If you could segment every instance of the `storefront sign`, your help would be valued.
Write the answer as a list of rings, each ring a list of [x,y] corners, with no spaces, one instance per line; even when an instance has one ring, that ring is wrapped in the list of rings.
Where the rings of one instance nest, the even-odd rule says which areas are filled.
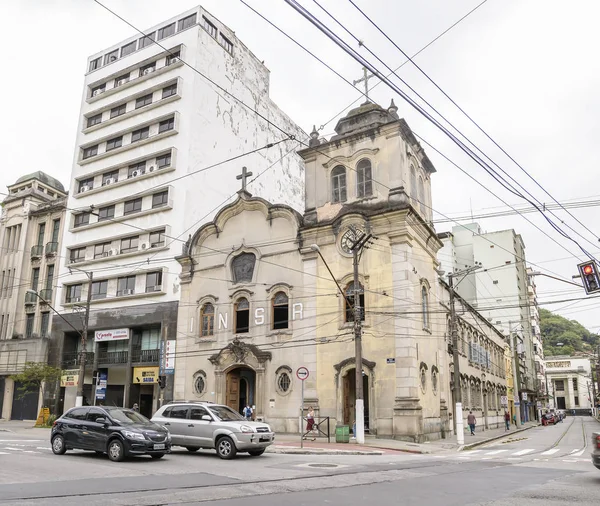
[[[104,370],[98,372],[96,390],[95,394],[96,396],[96,400],[105,400],[106,396],[107,381],[108,371]]]
[[[527,393],[525,392],[523,392],[522,395],[522,399],[523,401],[527,401],[528,399]]]
[[[159,367],[134,367],[133,374],[133,383],[142,384],[151,384],[158,383],[159,371]]]
[[[551,362],[546,362],[546,368],[570,368],[571,366],[571,362],[569,361],[553,361]]]
[[[174,374],[175,358],[176,340],[167,340],[165,348],[165,361],[164,374]]]
[[[95,341],[100,342],[129,339],[129,329],[117,329],[113,330],[109,330],[97,331],[95,333]]]
[[[78,382],[79,370],[75,368],[75,370],[62,370],[61,380],[60,387],[69,387],[76,386]]]

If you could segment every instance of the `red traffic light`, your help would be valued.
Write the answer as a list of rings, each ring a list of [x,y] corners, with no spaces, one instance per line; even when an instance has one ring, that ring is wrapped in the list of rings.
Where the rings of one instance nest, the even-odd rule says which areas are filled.
[[[583,266],[583,272],[586,276],[587,275],[593,274],[594,270],[592,265],[590,264],[586,264],[588,265]]]

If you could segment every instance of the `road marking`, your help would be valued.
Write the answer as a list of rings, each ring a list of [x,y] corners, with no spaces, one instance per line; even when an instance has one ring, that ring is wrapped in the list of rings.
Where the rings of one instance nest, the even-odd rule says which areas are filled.
[[[514,455],[518,456],[525,455],[535,450],[533,449],[525,449],[523,450],[522,450],[513,454]]]
[[[51,448],[49,447],[38,447],[35,449],[42,450],[47,450],[51,451]]]
[[[42,442],[45,440],[25,440],[21,439],[17,440],[12,440],[0,439],[0,442],[3,443],[9,442],[10,443],[21,443],[26,442],[24,443],[35,442]]]
[[[485,457],[480,460],[492,460],[492,457]]]
[[[578,457],[582,456],[585,451],[585,449],[584,449],[582,450],[581,450],[575,453],[571,453],[571,455],[569,456]]]
[[[506,459],[508,460],[521,460],[521,457],[510,457],[508,458]]]
[[[474,455],[483,451],[484,450],[470,450],[466,452],[466,453],[470,455]]]
[[[1,452],[0,450],[0,455],[9,455],[9,453],[7,452]]]
[[[541,453],[541,455],[551,455],[560,451],[560,448],[555,448]]]
[[[569,459],[564,459],[561,461],[566,462],[572,463],[577,462],[577,460]]]
[[[503,452],[507,452],[509,450],[503,449],[499,450],[496,450],[489,452],[486,453],[486,455],[495,455]]]
[[[10,447],[6,447],[3,449],[7,450],[16,451],[23,451],[23,450],[19,448]]]
[[[569,456],[575,454],[577,452],[582,451],[578,448],[570,452]]]

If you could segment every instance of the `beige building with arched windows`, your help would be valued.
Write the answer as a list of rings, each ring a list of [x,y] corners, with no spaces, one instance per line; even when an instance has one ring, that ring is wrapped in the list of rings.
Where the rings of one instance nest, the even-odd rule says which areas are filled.
[[[201,226],[178,261],[182,266],[174,398],[223,402],[240,411],[247,402],[255,406],[255,415],[269,422],[277,432],[298,432],[301,385],[294,372],[302,365],[310,371],[305,384],[305,408],[314,407],[317,417],[330,417],[330,425],[354,423],[355,371],[352,312],[354,293],[351,245],[357,233],[373,234],[372,244],[361,255],[359,271],[363,325],[363,375],[365,398],[365,425],[369,434],[419,441],[441,437],[448,429],[448,356],[445,338],[446,315],[439,303],[436,253],[442,245],[432,225],[430,176],[436,171],[393,103],[387,110],[373,103],[362,104],[337,123],[336,134],[329,140],[319,139],[316,130],[311,135],[310,147],[299,152],[306,165],[305,212],[302,216],[285,205],[273,204],[240,190],[236,201],[220,210],[214,221]]]

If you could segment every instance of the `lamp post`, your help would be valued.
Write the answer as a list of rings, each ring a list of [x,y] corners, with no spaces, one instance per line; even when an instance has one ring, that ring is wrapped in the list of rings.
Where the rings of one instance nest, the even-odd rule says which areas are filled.
[[[519,395],[518,374],[517,367],[518,369],[517,358],[517,351],[514,344],[514,335],[512,329],[512,324],[520,322],[509,321],[509,336],[513,369],[513,394],[514,396],[517,427],[521,427],[521,413]]]

